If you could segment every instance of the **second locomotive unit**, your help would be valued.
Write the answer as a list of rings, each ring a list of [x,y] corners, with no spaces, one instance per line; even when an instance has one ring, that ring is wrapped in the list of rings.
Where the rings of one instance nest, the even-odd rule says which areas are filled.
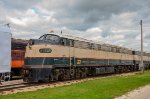
[[[96,42],[95,42],[81,38],[65,35],[50,34],[46,34],[37,39],[33,39],[29,40],[29,44],[26,48],[25,60],[24,73],[24,78],[23,78],[25,82],[32,82],[47,81],[64,80],[66,79],[81,78],[92,75],[96,75],[108,73],[118,73],[123,72],[136,71],[139,69],[140,59],[140,52],[138,51],[133,51],[126,48],[112,45],[108,44],[103,44]],[[149,69],[150,63],[150,54],[148,53],[142,53],[145,55],[143,56],[145,67]]]
[[[22,71],[24,64],[25,50],[25,49],[27,45],[28,41],[26,40],[20,39],[16,39],[12,38],[11,41],[11,59],[12,57],[11,64],[11,78],[18,76],[22,76],[22,72],[24,71]]]

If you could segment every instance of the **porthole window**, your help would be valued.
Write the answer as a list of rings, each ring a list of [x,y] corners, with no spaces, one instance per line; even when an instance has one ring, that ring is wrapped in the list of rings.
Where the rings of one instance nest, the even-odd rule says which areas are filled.
[[[51,53],[53,51],[49,48],[43,48],[38,51],[41,53]]]

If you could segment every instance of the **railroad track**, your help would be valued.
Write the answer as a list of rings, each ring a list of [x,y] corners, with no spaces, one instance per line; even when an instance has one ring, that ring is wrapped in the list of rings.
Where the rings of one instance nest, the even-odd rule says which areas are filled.
[[[90,80],[94,80],[108,77],[117,76],[125,76],[132,75],[138,72],[133,72],[131,73],[118,74],[100,75],[102,76],[91,77],[79,79],[72,80],[62,81],[60,83],[60,81],[48,83],[36,83],[32,84],[24,83],[23,81],[21,82],[22,81],[18,82],[16,80],[16,83],[12,83],[12,84],[10,83],[14,81],[9,81],[9,84],[0,85],[0,95],[15,94],[13,93],[24,92],[31,91],[35,91],[39,89],[50,88],[61,86],[75,84],[75,83],[79,83],[84,82]]]
[[[65,85],[69,85],[75,83],[82,82],[78,80],[72,80],[70,81],[57,82],[47,83],[41,83],[35,84],[21,83],[9,85],[6,85],[0,86],[0,95],[4,95],[11,94],[19,92],[34,91],[40,89],[42,89],[50,87],[51,88]]]
[[[2,86],[0,88],[0,93],[6,91],[10,90],[13,91],[13,89],[17,89],[27,87],[29,85],[23,84],[12,84],[14,85],[10,85]]]

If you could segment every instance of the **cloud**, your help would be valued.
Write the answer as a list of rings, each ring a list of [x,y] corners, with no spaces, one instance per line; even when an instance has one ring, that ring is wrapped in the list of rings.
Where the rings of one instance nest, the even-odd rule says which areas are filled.
[[[33,6],[34,5],[38,4],[41,0],[13,0],[15,1],[9,0],[2,0],[2,2],[1,2],[5,7],[5,8],[13,10],[25,10]]]
[[[142,18],[143,20],[144,45],[144,50],[150,52],[149,45],[150,47],[150,34],[149,36],[150,27],[149,29],[150,23],[150,1],[146,0],[136,1],[138,0],[127,0],[123,1],[119,0],[93,0],[95,1],[87,0],[31,0],[0,0],[0,22],[2,23],[5,21],[11,23],[11,27],[14,35],[13,36],[17,38],[29,38],[33,37],[35,38],[49,32],[49,31],[53,30],[58,33],[62,30],[64,34],[79,36],[85,38],[94,40],[106,43],[109,43],[123,46],[134,49],[140,49],[140,26],[139,22]]]

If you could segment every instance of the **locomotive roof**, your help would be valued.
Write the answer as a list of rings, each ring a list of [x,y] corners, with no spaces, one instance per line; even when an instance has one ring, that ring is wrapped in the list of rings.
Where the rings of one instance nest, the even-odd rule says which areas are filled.
[[[27,44],[28,42],[28,40],[21,39],[17,39],[13,38],[11,39],[12,41],[12,43],[18,43]]]
[[[109,44],[98,42],[92,40],[88,40],[83,38],[70,35],[58,34],[54,33],[50,33],[48,34],[55,35],[56,35],[60,37],[71,39],[81,41],[92,43],[103,45],[117,48],[122,48],[123,49],[130,50],[130,49],[123,47],[115,45]]]

